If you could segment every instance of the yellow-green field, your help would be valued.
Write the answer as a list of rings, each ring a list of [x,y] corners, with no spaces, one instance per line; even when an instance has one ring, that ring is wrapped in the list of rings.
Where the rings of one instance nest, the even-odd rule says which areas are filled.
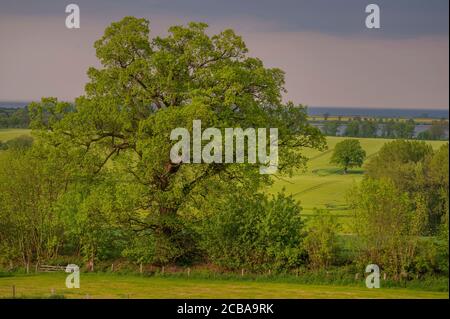
[[[0,129],[0,141],[6,141],[17,137],[23,135],[29,135],[31,130],[27,129]]]
[[[36,275],[22,275],[0,278],[0,298],[12,298],[12,285],[14,284],[17,298],[49,298],[52,293],[69,298],[110,298],[114,299],[127,298],[290,298],[294,299],[317,298],[323,299],[328,298],[396,298],[402,299],[423,298],[438,298],[445,299],[449,297],[448,292],[436,292],[394,288],[369,289],[364,287],[344,286],[304,285],[293,282],[286,283],[278,282],[264,282],[229,280],[202,279],[167,277],[143,277],[136,275],[98,274],[81,273],[79,289],[69,289],[65,287],[66,273],[46,273]]]
[[[333,152],[334,146],[339,142],[348,138],[338,137],[327,137],[328,150],[322,152],[315,150],[305,150],[304,153],[309,159],[307,172],[295,174],[292,178],[275,179],[275,184],[271,187],[270,192],[274,193],[284,188],[288,194],[293,194],[294,198],[300,201],[305,216],[311,215],[314,208],[326,208],[338,216],[344,232],[349,231],[347,222],[350,217],[350,213],[346,201],[346,194],[353,183],[357,183],[363,178],[364,168],[350,169],[346,175],[343,174],[341,169],[329,163]],[[367,155],[366,162],[379,151],[383,144],[391,140],[387,139],[373,138],[358,138]],[[437,148],[447,142],[443,141],[429,141],[433,148]]]

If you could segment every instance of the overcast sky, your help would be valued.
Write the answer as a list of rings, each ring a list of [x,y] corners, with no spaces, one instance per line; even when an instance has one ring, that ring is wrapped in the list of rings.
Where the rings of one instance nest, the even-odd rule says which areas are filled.
[[[42,96],[55,96],[69,101],[82,94],[87,78],[85,73],[89,66],[98,66],[92,45],[108,24],[129,15],[150,19],[151,36],[164,34],[168,26],[193,21],[207,21],[213,33],[225,28],[232,28],[243,37],[250,50],[250,55],[260,57],[268,67],[281,67],[286,73],[286,99],[313,106],[330,106],[396,108],[447,108],[449,103],[449,75],[448,0],[308,0],[127,0],[74,0],[70,1],[44,0],[36,1],[0,0],[0,100],[21,101],[38,100]],[[365,6],[371,3],[377,3],[381,9],[381,29],[365,29]],[[69,30],[65,26],[65,6],[70,3],[78,4],[81,11],[81,28]]]

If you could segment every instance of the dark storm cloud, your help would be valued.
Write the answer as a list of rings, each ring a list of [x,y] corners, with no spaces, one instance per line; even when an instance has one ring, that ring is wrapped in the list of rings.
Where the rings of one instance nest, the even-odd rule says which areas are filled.
[[[277,31],[286,31],[290,32],[305,31],[319,32],[331,34],[346,35],[361,34],[368,31],[364,28],[364,20],[366,15],[364,11],[366,5],[372,3],[378,4],[382,12],[382,28],[379,33],[380,36],[397,37],[413,37],[425,35],[448,35],[448,20],[449,0],[443,0],[310,0],[306,1],[298,0],[134,0],[130,1],[106,0],[74,0],[82,9],[83,14],[91,16],[119,15],[134,14],[132,15],[166,14],[175,15],[195,20],[203,20],[209,22],[219,19],[223,20],[230,19],[250,18],[266,21]],[[37,1],[9,0],[0,0],[1,6],[0,15],[14,14],[19,15],[53,15],[60,14],[63,9],[70,1],[43,0]]]

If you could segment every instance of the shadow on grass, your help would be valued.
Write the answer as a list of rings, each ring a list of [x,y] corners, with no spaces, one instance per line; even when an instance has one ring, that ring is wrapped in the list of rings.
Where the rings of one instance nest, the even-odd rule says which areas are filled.
[[[311,172],[319,176],[341,175],[345,176],[348,175],[362,175],[364,174],[364,170],[359,169],[353,170],[348,170],[347,173],[344,173],[344,170],[339,168],[327,168],[323,169],[315,169]]]

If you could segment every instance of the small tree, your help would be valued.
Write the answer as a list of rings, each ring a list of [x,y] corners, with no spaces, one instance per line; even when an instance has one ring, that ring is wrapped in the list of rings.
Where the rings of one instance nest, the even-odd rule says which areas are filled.
[[[337,217],[332,215],[328,210],[315,210],[315,214],[309,219],[307,235],[305,239],[305,245],[308,255],[310,267],[318,269],[330,266],[336,258],[338,247],[338,233],[340,229],[340,225],[337,221]]]
[[[357,263],[361,265],[366,265],[370,263],[375,263],[394,276],[398,280],[414,266],[414,258],[417,254],[417,250],[419,242],[419,236],[426,224],[426,209],[423,197],[409,198],[408,194],[397,188],[390,178],[375,179],[366,178],[358,186],[354,186],[348,193],[348,201],[354,214],[353,231],[359,239],[357,243],[358,256]]]
[[[347,172],[348,168],[355,167],[361,167],[366,156],[366,152],[362,148],[358,140],[348,139],[343,141],[336,144],[330,163],[335,164],[342,166],[344,170],[344,174],[348,173]]]

